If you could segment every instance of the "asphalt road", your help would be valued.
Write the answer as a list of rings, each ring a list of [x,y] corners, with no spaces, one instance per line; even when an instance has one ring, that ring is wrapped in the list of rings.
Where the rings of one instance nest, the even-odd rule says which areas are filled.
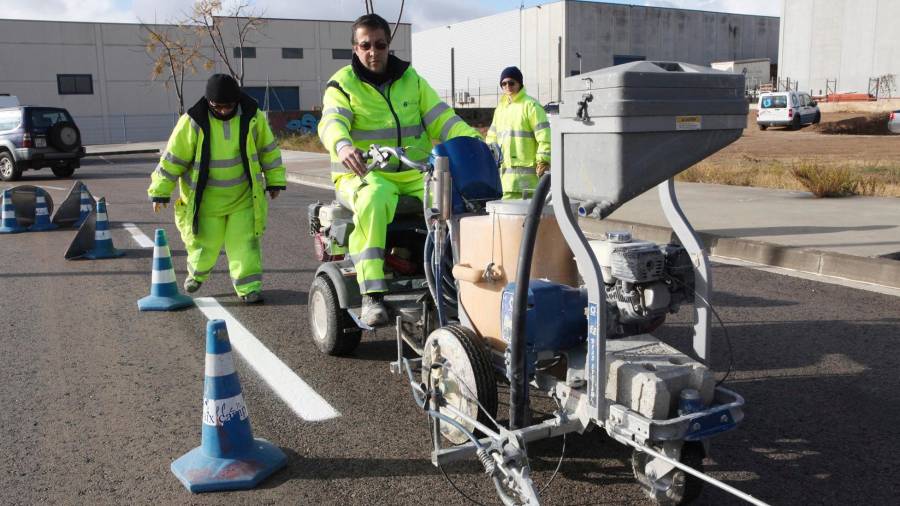
[[[343,416],[315,424],[298,418],[240,358],[236,360],[255,435],[279,445],[289,456],[288,466],[253,491],[191,496],[168,470],[171,461],[199,444],[206,319],[198,309],[169,313],[139,313],[135,302],[149,292],[152,250],[139,247],[121,223],[135,223],[149,237],[160,226],[169,234],[179,282],[185,277],[185,255],[169,210],[154,216],[145,194],[155,159],[131,156],[88,161],[76,174],[96,196],[107,197],[114,244],[128,255],[115,260],[67,261],[62,257],[75,232],[70,230],[0,236],[0,499],[3,504],[73,503],[88,504],[158,503],[163,504],[466,504],[429,462],[429,440],[424,417],[415,407],[407,386],[387,368],[396,346],[389,331],[367,336],[352,358],[322,356],[310,341],[306,314],[307,292],[316,266],[306,228],[306,204],[329,196],[326,191],[292,184],[272,205],[264,244],[266,305],[244,307],[232,293],[224,257],[197,295],[214,297]],[[706,467],[713,476],[772,504],[894,504],[898,491],[891,462],[900,451],[900,357],[900,298],[726,265],[715,265],[716,306],[728,329],[735,365],[727,385],[747,398],[746,421],[736,430],[716,438]],[[545,504],[648,504],[631,476],[628,450],[595,431],[568,437],[560,474],[543,494]],[[492,489],[474,460],[447,468],[459,487],[486,504],[498,504]],[[563,441],[554,439],[530,446],[535,481],[541,486],[552,476]],[[684,314],[674,316],[657,335],[684,349],[691,329]],[[68,189],[71,184],[46,172],[28,172],[21,183]],[[715,328],[713,364],[718,372],[728,368],[728,351],[721,328]],[[739,504],[734,498],[708,486],[698,504]],[[67,191],[49,189],[59,203]]]

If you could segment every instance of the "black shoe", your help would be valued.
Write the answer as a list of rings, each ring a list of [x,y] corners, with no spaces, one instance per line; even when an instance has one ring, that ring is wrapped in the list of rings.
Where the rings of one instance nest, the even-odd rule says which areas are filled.
[[[184,290],[188,293],[193,293],[197,291],[201,286],[202,282],[195,279],[191,277],[185,279],[183,286]]]
[[[383,293],[375,293],[370,295],[363,295],[363,302],[360,316],[360,320],[368,326],[373,327],[388,323],[388,313],[383,303]]]
[[[241,301],[246,304],[253,304],[262,303],[264,299],[259,291],[254,291],[240,297]]]

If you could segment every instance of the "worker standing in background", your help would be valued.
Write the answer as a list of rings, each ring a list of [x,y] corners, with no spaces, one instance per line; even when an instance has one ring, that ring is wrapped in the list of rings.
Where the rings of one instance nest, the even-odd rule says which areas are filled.
[[[234,289],[244,303],[261,303],[262,261],[260,241],[266,227],[268,207],[265,197],[266,191],[273,200],[286,188],[285,169],[276,140],[263,113],[254,99],[242,92],[236,80],[229,75],[215,74],[208,79],[205,95],[179,119],[157,168],[153,171],[148,192],[155,212],[167,206],[177,181],[180,195],[174,205],[175,221],[187,251],[188,276],[183,286],[189,294],[197,291],[210,274],[224,245]]]
[[[550,146],[551,138],[549,124],[544,110],[540,104],[525,92],[522,73],[516,66],[504,68],[501,74],[500,85],[503,91],[486,138],[488,144],[499,144],[502,152],[502,161],[500,169],[504,199],[530,198],[537,186],[538,178],[550,168]]]

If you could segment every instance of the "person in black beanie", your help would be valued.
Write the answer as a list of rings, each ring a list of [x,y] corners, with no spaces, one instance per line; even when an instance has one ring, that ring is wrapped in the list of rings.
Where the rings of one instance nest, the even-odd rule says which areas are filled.
[[[215,74],[207,82],[205,95],[180,118],[157,167],[152,174],[148,191],[155,213],[167,205],[177,182],[180,195],[175,204],[175,220],[188,254],[187,264],[188,272],[183,288],[190,293],[197,291],[210,274],[224,245],[234,289],[244,303],[261,303],[262,267],[260,240],[266,228],[268,205],[265,198],[266,191],[273,200],[286,188],[285,169],[276,140],[264,115],[253,98],[243,93],[237,81],[231,75]]]

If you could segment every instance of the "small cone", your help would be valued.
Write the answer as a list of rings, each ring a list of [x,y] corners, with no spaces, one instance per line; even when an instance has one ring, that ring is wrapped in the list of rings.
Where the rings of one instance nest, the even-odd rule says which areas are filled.
[[[83,184],[80,193],[79,212],[79,216],[73,227],[80,227],[85,221],[94,209],[94,201],[87,189]]]
[[[42,190],[35,194],[35,217],[34,222],[28,229],[28,231],[44,231],[53,230],[59,228],[58,226],[50,222],[50,217],[46,198]]]
[[[0,233],[4,234],[21,232],[26,231],[26,228],[20,226],[17,221],[15,215],[15,208],[12,197],[12,193],[10,189],[4,189],[2,197],[2,221],[0,221]]]
[[[116,249],[113,245],[109,228],[105,197],[97,201],[94,244],[92,249],[86,252],[83,256],[90,259],[103,259],[120,257],[124,255],[124,252]]]
[[[252,488],[286,464],[287,457],[278,447],[262,439],[254,439],[238,376],[234,369],[226,326],[224,320],[210,320],[207,325],[207,335],[201,444],[172,463],[171,471],[193,493]]]
[[[141,311],[168,311],[193,306],[194,302],[192,298],[179,293],[178,287],[166,235],[164,229],[156,229],[152,271],[151,294],[139,300],[137,304]]]
[[[81,226],[87,218],[94,210],[94,202],[93,197],[85,184],[80,181],[76,181],[73,185],[69,193],[63,202],[57,209],[52,219],[52,223],[56,224],[62,227],[73,227],[77,228]]]

